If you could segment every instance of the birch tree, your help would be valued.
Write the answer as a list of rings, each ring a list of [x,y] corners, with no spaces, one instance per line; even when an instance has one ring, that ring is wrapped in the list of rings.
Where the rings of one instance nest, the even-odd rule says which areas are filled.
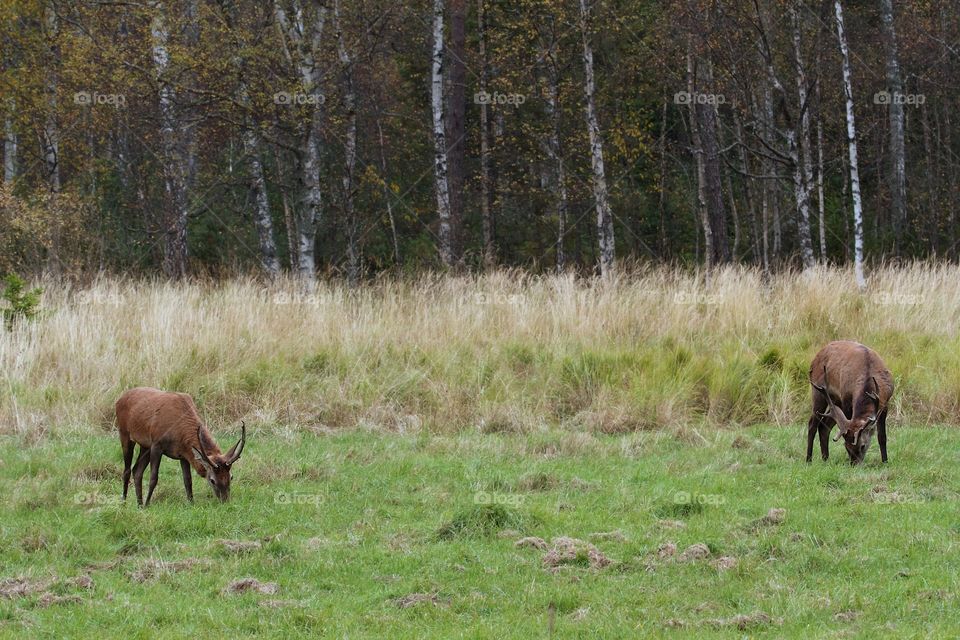
[[[842,59],[842,67],[843,83],[846,111],[846,126],[849,161],[850,188],[852,196],[853,206],[854,260],[856,282],[858,287],[862,292],[866,287],[863,265],[863,212],[860,185],[858,156],[851,71],[848,46],[844,26],[842,6],[840,0],[835,0],[834,5],[838,40]]]
[[[343,101],[346,114],[346,129],[344,145],[344,174],[342,178],[344,215],[347,234],[347,271],[349,284],[354,287],[358,285],[360,278],[359,233],[357,217],[354,204],[356,154],[357,156],[357,119],[356,96],[352,60],[344,35],[339,0],[334,0],[334,27],[336,34],[337,47],[343,82]]]
[[[316,231],[322,215],[321,160],[322,130],[322,107],[324,100],[321,83],[322,75],[318,60],[326,18],[327,7],[317,0],[312,0],[308,6],[312,11],[305,11],[300,0],[292,0],[289,13],[282,0],[275,0],[274,6],[275,18],[284,42],[284,53],[288,61],[298,71],[303,98],[307,111],[306,116],[300,124],[300,140],[298,157],[303,193],[302,201],[296,212],[298,275],[308,286],[312,286],[316,278]]]
[[[597,228],[600,256],[600,272],[603,277],[613,272],[615,255],[613,217],[609,202],[604,164],[602,137],[595,105],[595,87],[593,54],[589,31],[589,11],[586,0],[580,0],[580,26],[583,50],[582,58],[584,69],[584,91],[586,103],[585,112],[590,141],[593,191],[597,216]]]
[[[161,217],[163,246],[163,271],[167,277],[176,280],[187,276],[187,224],[189,212],[188,184],[190,169],[187,142],[183,134],[186,126],[177,103],[176,79],[171,74],[170,36],[167,11],[163,2],[154,2],[150,28],[153,66],[158,88],[158,100],[160,120],[159,135],[165,194],[164,211]]]
[[[262,141],[250,112],[250,97],[245,76],[246,70],[246,61],[243,54],[245,47],[241,39],[236,0],[221,0],[221,7],[228,27],[234,39],[233,46],[232,62],[237,75],[236,99],[243,110],[241,137],[249,172],[250,188],[253,204],[253,219],[259,242],[260,258],[263,269],[271,279],[279,275],[280,267],[274,236],[272,219],[265,175],[261,154]]]
[[[451,213],[448,174],[446,131],[446,118],[444,100],[444,0],[433,0],[433,10],[431,84],[431,100],[434,146],[434,169],[437,210],[439,222],[439,249],[441,261],[447,268],[454,267],[454,257],[451,242]]]

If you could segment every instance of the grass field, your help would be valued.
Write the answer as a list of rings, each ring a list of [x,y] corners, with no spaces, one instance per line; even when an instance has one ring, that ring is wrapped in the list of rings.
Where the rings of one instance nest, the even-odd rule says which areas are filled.
[[[833,269],[763,278],[754,270],[732,269],[716,272],[709,286],[694,273],[644,269],[604,282],[503,272],[483,277],[384,279],[353,292],[329,283],[305,293],[292,282],[163,283],[102,279],[81,287],[46,281],[40,316],[0,335],[0,637],[551,637],[954,637],[960,634],[960,502],[960,431],[960,268],[919,264],[875,269],[866,294],[851,291],[852,273]],[[232,444],[241,418],[248,426],[248,445],[235,470],[231,503],[217,504],[208,487],[195,480],[196,504],[186,503],[177,463],[165,459],[154,504],[143,510],[120,502],[121,448],[112,424],[112,404],[123,390],[139,384],[189,392],[222,446]],[[864,341],[884,356],[898,387],[890,406],[890,463],[881,467],[875,445],[861,467],[852,468],[838,443],[829,462],[802,463],[809,406],[808,363],[820,345],[840,337]]]
[[[238,463],[232,501],[221,506],[206,487],[198,487],[196,504],[186,504],[176,463],[164,462],[155,504],[145,511],[119,501],[119,448],[113,437],[54,437],[33,445],[8,435],[0,444],[2,574],[0,637],[263,637],[548,637],[552,608],[555,637],[742,637],[955,637],[960,633],[958,472],[955,431],[896,427],[891,431],[891,462],[881,467],[875,450],[862,467],[851,468],[839,449],[829,462],[802,463],[802,428],[755,427],[734,432],[715,431],[694,442],[651,431],[618,437],[552,431],[535,435],[383,435],[360,430],[319,436],[267,428],[251,431],[246,457]],[[581,551],[554,569],[543,563],[547,551],[514,546],[527,535],[549,541],[563,535],[592,543],[610,562],[603,567]],[[267,593],[222,594],[233,580],[258,579]]]

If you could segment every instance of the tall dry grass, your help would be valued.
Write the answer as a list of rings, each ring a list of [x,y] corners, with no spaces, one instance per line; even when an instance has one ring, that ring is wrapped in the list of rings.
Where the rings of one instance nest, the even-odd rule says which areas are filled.
[[[478,429],[489,431],[527,431],[550,427],[609,432],[689,424],[799,423],[808,417],[808,363],[817,349],[829,340],[849,337],[871,345],[885,358],[897,381],[891,419],[916,423],[960,423],[960,267],[924,263],[874,270],[867,295],[856,293],[850,271],[823,267],[807,274],[783,273],[766,282],[756,270],[732,267],[715,273],[708,288],[698,274],[670,269],[641,269],[606,282],[505,271],[475,277],[424,276],[416,280],[385,279],[352,292],[339,284],[321,284],[313,295],[302,294],[293,280],[268,285],[244,278],[213,285],[101,279],[85,290],[45,281],[42,318],[0,333],[0,431],[26,433],[111,427],[113,400],[128,386],[147,385],[190,392],[214,428],[241,419],[313,429],[355,427],[402,431]]]

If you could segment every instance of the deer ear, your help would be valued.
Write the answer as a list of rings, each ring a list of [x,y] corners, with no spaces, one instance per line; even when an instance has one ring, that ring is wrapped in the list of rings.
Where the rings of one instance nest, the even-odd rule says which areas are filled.
[[[213,467],[196,447],[191,447],[195,459],[200,462],[202,466],[206,469],[208,473],[213,473]]]

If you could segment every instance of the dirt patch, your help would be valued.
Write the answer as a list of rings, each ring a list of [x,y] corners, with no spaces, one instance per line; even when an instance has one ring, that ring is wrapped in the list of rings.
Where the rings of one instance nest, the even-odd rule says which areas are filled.
[[[543,557],[543,564],[548,568],[556,568],[562,565],[573,565],[588,566],[595,569],[600,569],[610,565],[612,561],[591,543],[579,539],[566,537],[556,537],[551,542],[551,547]]]
[[[860,612],[856,611],[848,610],[839,612],[834,615],[834,620],[841,622],[852,622],[856,620],[859,616]]]
[[[92,590],[94,587],[94,580],[88,575],[81,575],[68,580],[64,583],[69,587],[87,590]]]
[[[520,548],[532,548],[540,550],[546,550],[549,545],[544,539],[537,537],[525,537],[518,540],[514,543],[515,547]]]
[[[57,582],[57,578],[51,578],[43,580],[38,580],[22,577],[8,578],[0,580],[0,598],[6,599],[23,598],[40,592],[45,591]]]
[[[660,559],[664,559],[672,557],[676,555],[678,548],[676,544],[671,542],[667,542],[660,545],[657,550],[657,557]]]
[[[771,508],[765,516],[754,521],[749,528],[752,530],[757,530],[766,527],[780,525],[786,520],[786,509],[782,508]]]
[[[665,519],[667,520],[660,520],[656,523],[660,528],[676,530],[681,529],[685,529],[686,525],[683,521],[677,520]]]
[[[269,595],[275,595],[279,590],[278,584],[273,582],[261,582],[257,579],[248,577],[233,581],[224,588],[222,593],[226,595],[254,592]]]
[[[442,603],[437,592],[432,593],[412,593],[392,600],[392,603],[396,606],[403,609],[413,607],[421,604],[428,603],[439,607]]]
[[[737,558],[729,556],[723,556],[718,558],[711,564],[720,571],[730,570],[737,566],[738,562]]]
[[[687,548],[678,558],[681,562],[687,562],[701,560],[709,557],[711,553],[709,547],[703,543],[695,543]]]
[[[170,574],[189,569],[198,566],[206,566],[210,561],[196,558],[187,558],[187,559],[176,561],[150,560],[145,563],[137,570],[129,574],[130,579],[136,582],[141,583],[149,581],[165,574]]]
[[[259,541],[228,540],[224,539],[218,541],[219,545],[228,552],[233,553],[244,553],[261,549],[263,544]]]

